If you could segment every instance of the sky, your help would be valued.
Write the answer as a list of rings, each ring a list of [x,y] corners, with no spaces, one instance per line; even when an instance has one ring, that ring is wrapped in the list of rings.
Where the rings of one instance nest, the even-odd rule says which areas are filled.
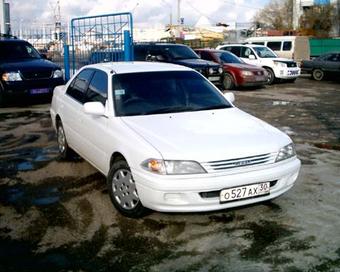
[[[132,12],[135,26],[143,28],[152,27],[160,27],[169,23],[171,14],[175,24],[177,20],[177,0],[60,0],[62,22],[66,22],[73,18],[91,15],[96,15],[123,12]],[[203,16],[207,17],[213,26],[217,23],[245,22],[249,22],[257,11],[263,7],[270,0],[181,0],[181,17],[184,18],[184,24],[189,25],[193,25]],[[53,23],[57,0],[5,0],[11,5],[11,18],[13,26],[19,22],[26,25],[32,23]]]

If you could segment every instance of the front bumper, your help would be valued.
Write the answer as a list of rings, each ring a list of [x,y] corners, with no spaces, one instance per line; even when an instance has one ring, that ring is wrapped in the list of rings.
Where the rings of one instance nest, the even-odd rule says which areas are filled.
[[[285,79],[293,79],[299,77],[299,76],[301,73],[301,69],[298,67],[277,67],[275,68],[274,69],[275,76],[276,78]]]
[[[246,205],[275,198],[279,196],[291,188],[297,178],[301,164],[295,156],[294,158],[281,162],[255,168],[246,172],[242,172],[230,174],[211,174],[184,176],[162,176],[146,172],[141,170],[137,171],[133,170],[133,174],[136,184],[139,197],[144,206],[153,210],[167,212],[193,212],[219,210],[239,206]],[[220,203],[218,196],[212,197],[203,197],[202,193],[212,192],[234,187],[263,182],[267,181],[276,181],[275,185],[270,188],[270,194],[265,196],[240,200],[233,202]]]
[[[27,80],[11,82],[5,82],[1,81],[4,96],[5,95],[11,96],[20,95],[27,95],[34,96],[46,94],[52,94],[55,87],[59,85],[63,85],[65,81],[61,78],[55,78],[57,79],[50,78],[52,79],[31,80]]]

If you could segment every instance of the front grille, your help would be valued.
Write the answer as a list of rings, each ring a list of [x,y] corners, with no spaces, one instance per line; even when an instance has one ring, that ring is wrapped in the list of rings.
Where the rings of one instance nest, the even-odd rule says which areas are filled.
[[[44,71],[27,71],[21,72],[22,77],[27,80],[44,79],[51,78],[52,74],[52,71],[50,70]]]
[[[213,161],[201,163],[208,173],[219,172],[220,172],[234,168],[264,164],[274,162],[275,158],[275,154],[268,153],[266,154],[246,157],[233,159],[223,160],[217,161]]]

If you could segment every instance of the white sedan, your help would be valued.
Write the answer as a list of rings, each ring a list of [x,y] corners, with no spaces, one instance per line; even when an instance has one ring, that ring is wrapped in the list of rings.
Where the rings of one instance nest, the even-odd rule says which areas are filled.
[[[149,209],[168,212],[188,212],[217,210],[250,204],[275,198],[287,191],[293,186],[300,170],[300,162],[296,155],[292,140],[284,133],[264,122],[240,110],[233,105],[234,97],[232,93],[223,94],[212,84],[196,71],[182,66],[161,63],[139,62],[97,64],[83,67],[66,85],[55,88],[50,111],[53,124],[57,132],[59,150],[62,157],[67,157],[72,149],[85,159],[106,176],[108,189],[114,206],[124,215],[132,217],[142,216]]]

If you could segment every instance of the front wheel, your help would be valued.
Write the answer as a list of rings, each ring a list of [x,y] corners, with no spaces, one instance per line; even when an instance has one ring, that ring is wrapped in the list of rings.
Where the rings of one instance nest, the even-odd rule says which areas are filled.
[[[268,68],[265,68],[267,72],[268,76],[267,80],[267,84],[268,84],[270,85],[274,83],[275,79],[275,75],[272,69]]]
[[[120,213],[128,217],[135,218],[141,217],[146,214],[147,210],[142,204],[140,200],[137,192],[136,185],[131,172],[130,168],[125,160],[119,160],[113,164],[109,172],[107,179],[107,183],[108,189],[112,203]]]
[[[320,69],[314,69],[312,73],[312,76],[314,80],[321,81],[324,77],[324,72]]]
[[[61,120],[57,121],[57,134],[58,148],[60,156],[63,159],[68,159],[72,157],[72,152],[68,145],[66,138],[65,132],[63,128],[62,122],[60,121]]]
[[[224,75],[223,82],[223,86],[225,90],[229,90],[234,88],[235,86],[234,79],[232,75],[227,73]]]

